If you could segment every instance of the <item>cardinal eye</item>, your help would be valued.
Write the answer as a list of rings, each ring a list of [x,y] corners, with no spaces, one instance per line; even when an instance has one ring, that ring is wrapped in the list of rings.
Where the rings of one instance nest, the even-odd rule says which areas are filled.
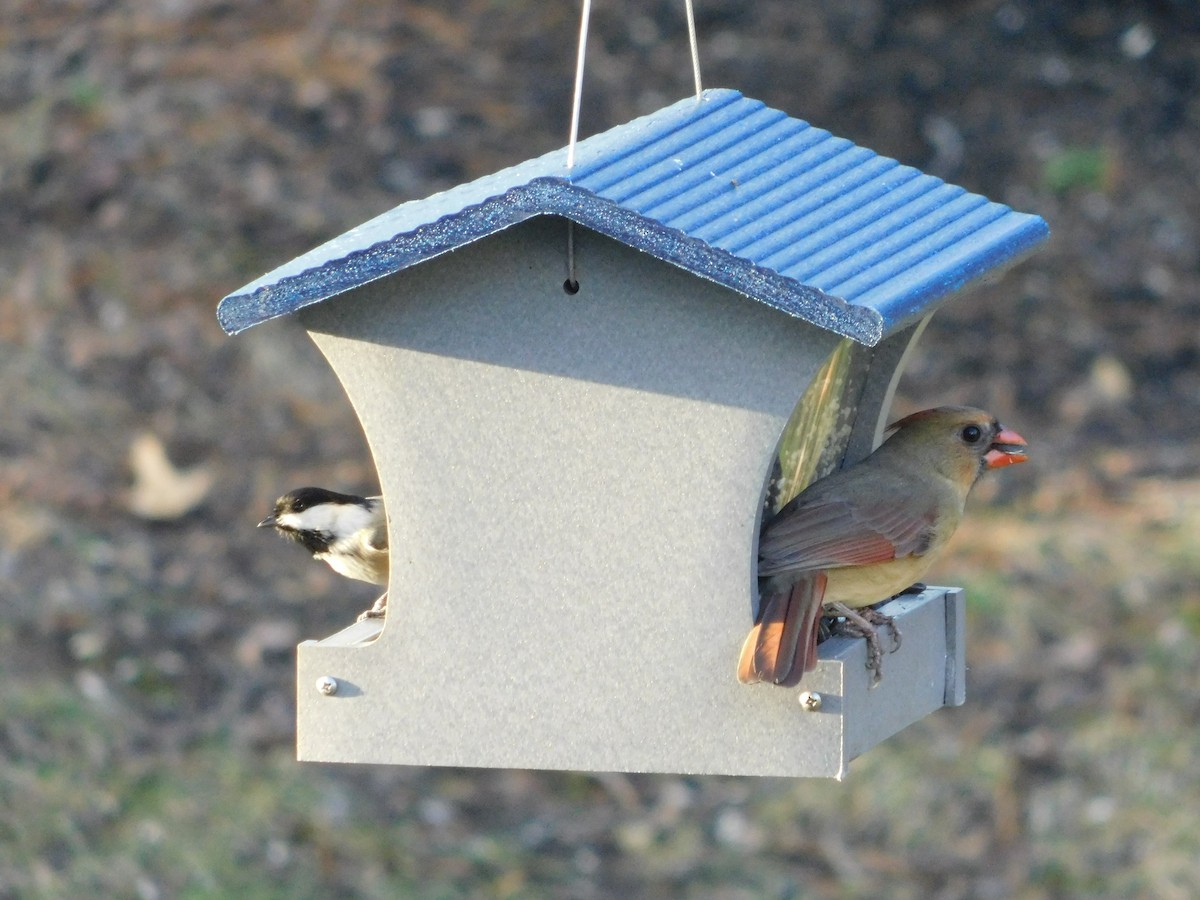
[[[964,441],[969,444],[977,443],[983,437],[983,431],[978,425],[966,425],[961,432],[961,436]]]

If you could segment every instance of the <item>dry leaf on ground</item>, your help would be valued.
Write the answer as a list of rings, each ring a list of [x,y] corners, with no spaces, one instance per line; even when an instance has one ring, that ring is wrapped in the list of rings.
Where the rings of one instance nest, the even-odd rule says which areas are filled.
[[[163,521],[178,519],[199,506],[210,491],[214,478],[209,466],[200,465],[187,470],[178,469],[172,464],[160,439],[151,433],[142,433],[135,437],[130,447],[128,459],[135,481],[127,496],[127,508],[135,515],[144,519]]]

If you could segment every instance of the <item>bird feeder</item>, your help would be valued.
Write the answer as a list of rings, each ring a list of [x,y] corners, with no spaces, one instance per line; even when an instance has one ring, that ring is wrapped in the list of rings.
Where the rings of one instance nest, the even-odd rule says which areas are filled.
[[[217,317],[230,334],[282,315],[297,315],[336,372],[362,423],[389,513],[391,568],[387,616],[298,647],[298,756],[305,761],[842,777],[851,758],[939,707],[963,702],[962,591],[936,588],[892,602],[904,645],[886,658],[883,681],[871,689],[863,641],[839,638],[821,644],[821,663],[798,690],[737,683],[734,666],[757,605],[757,538],[764,512],[817,474],[867,455],[879,440],[905,354],[935,307],[971,282],[1022,257],[1047,236],[1046,223],[897,163],[730,90],[710,90],[577,144],[573,168],[561,150],[382,214],[262,277],[222,300]],[[573,228],[574,285],[566,284],[568,224]]]

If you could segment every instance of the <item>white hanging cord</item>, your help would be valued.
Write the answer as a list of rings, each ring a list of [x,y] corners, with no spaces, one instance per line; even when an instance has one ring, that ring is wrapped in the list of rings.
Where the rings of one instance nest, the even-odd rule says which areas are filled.
[[[691,56],[695,86],[696,96],[699,100],[702,93],[702,85],[697,36],[693,6],[693,0],[685,0],[686,12]]]
[[[578,137],[585,58],[591,7],[591,0],[583,0],[582,12],[578,46],[577,61],[574,85],[574,92],[567,160],[567,166],[568,170],[574,166],[575,150]]]
[[[585,58],[591,8],[591,0],[583,0],[579,37],[571,121],[566,165],[569,172],[573,168],[579,128]],[[565,291],[570,294],[577,293],[579,286],[575,271],[574,248],[574,222],[568,219],[567,244],[567,278],[563,286]]]
[[[592,0],[583,0],[580,25],[569,141],[567,151],[566,167],[569,172],[574,166],[580,119],[584,70]],[[702,92],[702,83],[693,0],[685,0],[685,6],[696,97],[700,99]],[[567,250],[567,277],[563,289],[572,294],[578,291],[579,285],[575,276],[574,231],[574,222],[568,219]]]

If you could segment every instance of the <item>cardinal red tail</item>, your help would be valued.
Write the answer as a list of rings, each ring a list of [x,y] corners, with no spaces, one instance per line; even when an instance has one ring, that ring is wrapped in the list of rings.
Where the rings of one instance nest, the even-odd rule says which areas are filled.
[[[805,673],[816,667],[818,630],[826,581],[822,573],[802,580],[787,591],[764,597],[760,618],[745,640],[741,653],[737,673],[739,681],[746,683],[764,681],[784,686],[793,686],[799,683]]]

